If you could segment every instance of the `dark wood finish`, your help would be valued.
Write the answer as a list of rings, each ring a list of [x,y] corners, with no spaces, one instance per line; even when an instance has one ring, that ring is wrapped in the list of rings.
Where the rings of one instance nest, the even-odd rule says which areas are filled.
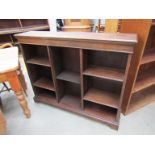
[[[0,19],[0,44],[9,43],[13,44],[14,45],[18,46],[18,42],[17,41],[14,37],[13,35],[17,33],[25,32],[30,31],[45,30],[49,30],[49,28],[48,21],[45,19]]]
[[[84,107],[84,102],[83,98],[86,91],[85,88],[86,90],[86,82],[84,82],[83,72],[85,67],[86,69],[86,64],[87,60],[85,56],[84,55],[83,49],[80,49],[80,77],[81,91],[81,108],[83,111]]]
[[[52,80],[51,80],[47,78],[43,77],[41,78],[35,82],[34,83],[33,85],[37,87],[46,89],[50,90],[55,91],[54,86]]]
[[[96,89],[94,89],[92,88],[88,90],[84,97],[84,100],[93,102],[99,104],[104,105],[115,108],[118,108],[119,98],[119,96],[113,93],[107,92],[108,91],[103,91]]]
[[[93,76],[101,78],[104,78],[118,81],[122,82],[124,77],[124,71],[120,69],[111,68],[103,67],[93,66],[89,66],[83,73],[84,75]]]
[[[55,96],[50,94],[51,93],[43,93],[43,92],[39,94],[34,97],[34,100],[36,100],[43,103],[57,103]]]
[[[4,30],[5,29],[18,28],[20,28],[21,27],[19,22],[18,19],[0,19],[0,31]]]
[[[135,44],[137,41],[137,37],[133,34],[126,34],[122,35],[121,33],[116,34],[114,33],[93,33],[81,32],[83,33],[77,32],[72,33],[70,32],[47,32],[42,31],[36,32],[37,31],[32,31],[30,32],[23,33],[21,34],[17,34],[15,35],[18,39],[20,43],[31,44],[40,45],[44,45],[48,46],[53,45],[51,46],[68,47],[76,48],[91,49],[103,50],[125,53],[133,53],[133,49]],[[43,43],[42,39],[46,39],[49,40],[45,42],[45,40]],[[110,39],[113,38],[115,39]]]
[[[105,123],[114,129],[118,129],[121,109],[122,99],[126,82],[126,78],[128,75],[128,70],[133,52],[134,46],[137,42],[136,35],[116,34],[106,34],[102,35],[94,33],[74,33],[57,33],[35,32],[20,34],[15,36],[21,44],[25,60],[35,95],[35,101],[45,103],[82,115],[86,116]],[[48,67],[44,65],[43,66],[36,64],[30,64],[29,60],[37,58],[46,58],[46,59],[51,64]],[[40,82],[39,78],[48,79],[45,84],[44,80]],[[52,89],[48,87],[48,83],[52,83]]]
[[[0,44],[11,43],[12,45],[12,39],[10,35],[9,34],[7,35],[0,35]]]
[[[123,100],[123,98],[125,94],[125,87],[127,84],[127,79],[129,75],[129,67],[130,69],[132,55],[130,54],[129,53],[126,67],[125,74],[125,75],[122,87],[120,96],[119,107],[117,113],[116,120],[119,121],[120,119],[121,110],[123,110],[121,108]]]
[[[111,124],[116,124],[116,110],[114,109],[109,108],[104,106],[98,105],[91,102],[88,103],[88,101],[85,107],[85,110],[84,110],[86,114],[90,115],[94,117],[96,117],[100,119],[104,119],[103,120],[105,119],[105,121],[110,123]]]
[[[50,58],[49,48],[46,47],[48,46],[37,46],[31,45],[33,46],[27,45],[20,45],[20,47],[22,51],[24,57],[24,61],[25,61],[27,65],[26,65],[28,72],[30,78],[32,83],[32,87],[36,95],[35,98],[38,98],[42,103],[46,97],[48,101],[57,102],[55,93],[54,95],[52,91],[56,91],[55,84],[55,80],[53,80],[54,77],[52,73],[51,56]],[[28,61],[32,58],[36,57],[36,56],[41,59],[45,59],[44,63],[29,63]],[[46,65],[47,63],[48,61],[48,65]]]
[[[66,104],[64,105],[68,106],[72,108],[79,109],[80,111],[80,104],[78,104],[82,101],[80,101],[80,97],[71,95],[67,95],[63,96],[64,97],[60,100],[60,104]]]
[[[38,65],[50,67],[50,63],[49,63],[48,59],[39,57],[37,57],[27,60],[27,63],[32,64],[37,64]]]
[[[11,36],[17,33],[21,33],[31,31],[41,31],[39,30],[45,31],[43,30],[48,31],[49,31],[49,26],[48,25],[44,26],[45,25],[38,25],[40,26],[28,27],[14,28],[8,29],[4,29],[0,31],[0,35],[6,35],[11,34]]]
[[[61,89],[60,93],[60,97],[59,102],[62,104],[66,104],[64,105],[74,107],[80,109],[81,105],[81,98],[80,89],[80,85],[78,84],[66,81],[64,81],[58,80],[58,87]]]
[[[129,75],[131,75],[127,77],[127,83],[125,87],[122,105],[122,111],[124,115],[131,113],[148,104],[148,102],[152,101],[153,97],[152,96],[152,92],[149,96],[149,94],[145,92],[143,96],[143,91],[148,90],[148,92],[151,91],[151,86],[155,84],[154,76],[155,72],[153,71],[155,59],[154,48],[155,50],[155,44],[154,40],[155,28],[153,23],[154,21],[150,19],[142,19],[144,20],[139,19],[135,19],[133,20],[122,20],[121,28],[121,32],[128,33],[137,33],[139,39],[138,43],[135,48],[135,52],[133,58],[132,56],[131,64],[132,64],[129,68]],[[135,95],[138,94],[140,95]]]
[[[55,69],[56,71],[55,67],[56,69],[54,61],[54,57],[52,49],[49,47],[47,47],[48,56],[51,67],[52,76],[53,80],[54,87],[55,89],[57,102],[59,101],[59,97],[58,93],[59,95],[58,90],[58,85],[56,79],[56,74]]]
[[[45,26],[43,25],[47,26],[48,24],[47,20],[41,19],[20,19],[21,23],[22,26],[25,27],[31,27],[40,25]]]
[[[27,46],[23,45],[24,50],[28,51],[25,53],[27,63],[32,64],[36,64],[38,65],[50,67],[51,66],[49,60],[48,56],[47,47],[45,46]]]
[[[123,71],[126,67],[128,54],[123,53],[119,53],[119,54],[116,52],[101,51],[95,50],[84,50],[85,54],[85,57],[87,57],[87,63],[85,63],[85,68],[83,69],[87,69],[92,66],[100,67],[104,68],[108,67],[106,68],[117,69],[115,70],[120,69],[120,70],[123,69]],[[106,60],[108,61],[105,61]]]
[[[45,19],[23,19],[25,20],[17,19],[0,19],[0,35],[3,34],[12,34],[24,32],[36,30],[42,30],[46,29],[45,30],[49,29],[48,21]]]
[[[80,84],[80,74],[75,72],[65,71],[61,72],[57,77],[57,79],[61,80],[68,81],[75,83]]]

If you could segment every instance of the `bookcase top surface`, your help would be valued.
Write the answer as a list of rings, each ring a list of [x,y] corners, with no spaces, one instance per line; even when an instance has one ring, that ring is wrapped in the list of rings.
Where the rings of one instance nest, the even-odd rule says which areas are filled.
[[[104,33],[86,32],[59,32],[41,31],[31,31],[29,32],[17,34],[14,36],[18,39],[19,38],[45,38],[59,40],[83,40],[87,41],[104,42],[113,42],[117,43],[128,44],[135,45],[137,42],[137,36],[136,34],[118,33]]]

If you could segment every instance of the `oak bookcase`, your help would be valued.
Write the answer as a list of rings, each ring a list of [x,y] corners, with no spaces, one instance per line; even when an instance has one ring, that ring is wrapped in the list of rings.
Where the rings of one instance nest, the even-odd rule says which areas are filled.
[[[34,100],[37,102],[45,103],[94,119],[105,123],[114,129],[118,129],[121,109],[122,99],[124,92],[124,88],[126,83],[126,79],[128,75],[128,69],[130,66],[130,61],[134,51],[134,47],[137,42],[137,36],[134,34],[90,33],[84,32],[80,33],[64,32],[55,32],[57,33],[39,31],[37,32],[34,31],[15,35],[15,36],[20,44],[28,71],[31,82],[35,95]]]
[[[130,66],[129,71],[130,76],[128,76],[126,84],[125,91],[123,98],[122,109],[123,114],[127,115],[128,114],[133,112],[149,104],[153,101],[155,100],[155,48],[155,21],[150,19],[123,19],[121,25],[121,27],[120,32],[125,33],[136,33],[138,36],[138,42],[136,45],[134,55],[131,61],[132,65]]]

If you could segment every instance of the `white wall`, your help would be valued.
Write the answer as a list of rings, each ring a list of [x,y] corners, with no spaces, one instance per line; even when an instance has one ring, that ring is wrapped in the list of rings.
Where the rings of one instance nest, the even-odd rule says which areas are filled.
[[[48,19],[49,24],[50,28],[50,31],[55,32],[57,31],[56,26],[57,26],[56,21],[56,19]],[[95,31],[95,27],[98,25],[98,19],[91,19],[91,21],[93,25],[93,31]],[[105,19],[101,19],[101,24],[105,24]]]
[[[48,19],[48,22],[50,27],[50,31],[54,32],[58,31],[57,30],[56,26],[57,28],[56,19]]]

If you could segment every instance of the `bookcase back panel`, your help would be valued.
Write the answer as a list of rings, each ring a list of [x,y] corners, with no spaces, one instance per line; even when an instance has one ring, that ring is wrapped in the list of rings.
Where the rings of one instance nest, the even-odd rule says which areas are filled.
[[[65,92],[67,94],[72,94],[78,96],[80,96],[80,85],[68,82],[64,82]]]
[[[85,50],[86,53],[87,51],[87,65],[93,65],[107,67],[117,68],[124,69],[126,67],[127,59],[127,54],[122,53],[118,53],[120,54],[114,52],[98,51],[89,50]]]
[[[73,48],[53,48],[54,53],[55,61],[57,65],[56,67],[57,71],[56,70],[57,74],[64,70],[72,71],[73,72],[78,72],[79,74],[80,70],[80,64],[79,49]]]
[[[20,25],[18,19],[0,19],[0,29],[2,29],[13,28],[20,27]]]
[[[65,81],[58,80],[58,86],[59,86],[61,93],[60,91],[61,95],[60,94],[61,98],[63,96],[66,94],[78,96],[80,97],[80,85],[73,83]]]
[[[23,48],[26,60],[36,57],[41,58],[47,58],[48,60],[47,47],[46,46],[42,46],[30,45],[24,45],[23,43],[22,48]]]
[[[48,67],[43,67],[41,66],[28,64],[28,66],[27,64],[30,73],[31,73],[30,77],[31,77],[32,82],[37,82],[35,81],[42,77],[45,77],[52,80],[51,71],[52,70]]]
[[[28,26],[41,25],[47,25],[47,20],[43,19],[21,19],[22,26]]]

